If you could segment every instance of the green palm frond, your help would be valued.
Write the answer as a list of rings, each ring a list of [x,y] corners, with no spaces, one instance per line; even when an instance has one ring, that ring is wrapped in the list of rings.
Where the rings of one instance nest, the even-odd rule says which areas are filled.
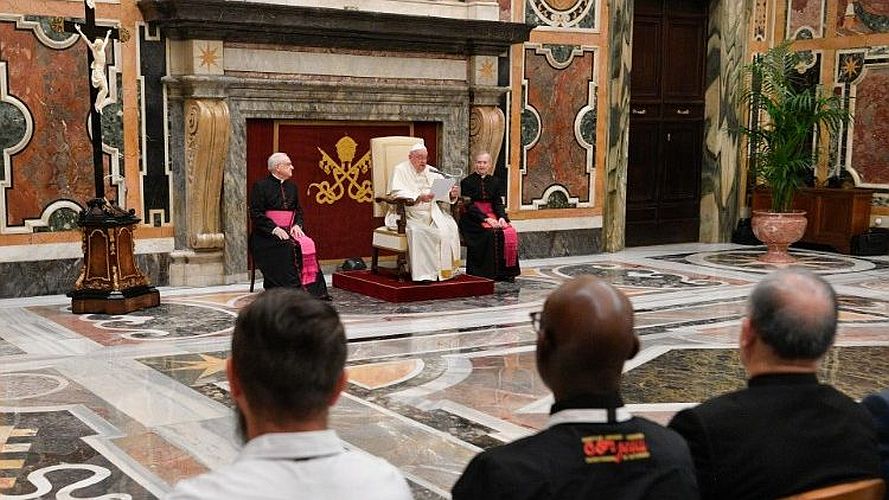
[[[804,56],[791,50],[791,42],[786,42],[760,55],[742,69],[736,93],[739,102],[748,108],[752,117],[759,117],[759,123],[738,127],[738,132],[748,137],[755,160],[755,174],[769,186],[772,192],[772,211],[784,212],[790,209],[794,196],[816,163],[815,152],[810,142],[812,136],[826,130],[835,135],[851,118],[841,96],[825,92],[818,86],[807,86],[797,68],[804,64]]]

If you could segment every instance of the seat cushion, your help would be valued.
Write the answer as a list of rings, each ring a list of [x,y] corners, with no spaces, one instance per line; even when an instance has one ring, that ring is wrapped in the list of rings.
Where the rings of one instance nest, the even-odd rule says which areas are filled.
[[[408,252],[408,247],[406,235],[397,233],[397,231],[391,230],[385,226],[381,226],[374,230],[372,242],[373,247],[400,252]]]

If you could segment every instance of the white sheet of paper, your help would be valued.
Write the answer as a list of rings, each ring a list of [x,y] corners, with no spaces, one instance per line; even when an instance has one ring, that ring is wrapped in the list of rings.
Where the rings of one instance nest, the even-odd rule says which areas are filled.
[[[434,201],[440,201],[449,202],[450,200],[449,192],[452,186],[454,186],[456,182],[456,178],[435,178],[430,190],[434,195]]]

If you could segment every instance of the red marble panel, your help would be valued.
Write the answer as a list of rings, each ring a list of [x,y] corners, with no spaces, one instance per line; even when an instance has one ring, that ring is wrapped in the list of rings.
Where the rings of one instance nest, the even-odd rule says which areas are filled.
[[[79,43],[65,50],[52,49],[40,43],[31,30],[16,30],[14,22],[0,22],[0,59],[7,62],[9,92],[25,103],[33,117],[34,134],[26,148],[11,158],[12,187],[6,189],[7,211],[5,215],[8,226],[22,226],[25,219],[39,218],[44,208],[55,200],[68,199],[81,203],[94,196],[92,151],[87,130],[87,119],[89,112],[89,76],[86,58],[87,50],[85,44]],[[114,191],[107,186],[108,197],[113,197]]]
[[[792,0],[788,14],[789,16],[789,24],[788,35],[794,35],[799,28],[807,27],[814,31],[812,34],[816,37],[820,37],[821,35],[823,13],[821,0]]]
[[[889,32],[889,3],[885,0],[853,0],[837,0],[837,33],[841,35],[855,35],[879,32]],[[854,12],[847,15],[847,9],[850,3],[856,6]],[[867,20],[863,19],[859,14],[864,14]]]
[[[522,185],[522,204],[531,204],[533,199],[539,199],[546,188],[554,184],[560,184],[566,187],[572,197],[578,197],[581,203],[590,201],[590,174],[586,172],[587,150],[575,139],[574,124],[576,115],[588,102],[588,83],[593,80],[594,59],[593,52],[584,52],[582,56],[575,56],[568,67],[561,69],[556,69],[548,63],[545,55],[536,55],[533,49],[526,49],[525,54],[525,77],[528,81],[528,104],[536,109],[540,118],[540,136],[538,141],[527,153],[526,172]]]
[[[855,110],[851,165],[858,173],[864,183],[889,185],[889,68],[878,68],[868,67],[856,89]]]
[[[511,4],[512,0],[498,0],[500,10],[500,14],[499,19],[502,21],[511,21]]]

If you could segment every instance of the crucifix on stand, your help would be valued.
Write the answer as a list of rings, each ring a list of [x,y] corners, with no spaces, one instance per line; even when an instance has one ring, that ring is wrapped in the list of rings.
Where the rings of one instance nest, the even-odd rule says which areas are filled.
[[[68,296],[72,298],[72,313],[85,313],[122,314],[159,305],[160,301],[159,292],[149,284],[147,277],[139,270],[135,260],[133,232],[141,221],[133,209],[127,211],[106,200],[101,119],[104,108],[114,100],[110,95],[107,71],[107,51],[109,41],[118,39],[125,43],[129,39],[125,30],[97,26],[95,22],[95,0],[85,0],[85,23],[58,19],[54,24],[54,30],[67,33],[77,33],[88,47],[87,60],[89,68],[90,122],[95,191],[95,197],[87,202],[87,208],[79,213],[78,222],[82,232],[83,262],[78,279]]]

